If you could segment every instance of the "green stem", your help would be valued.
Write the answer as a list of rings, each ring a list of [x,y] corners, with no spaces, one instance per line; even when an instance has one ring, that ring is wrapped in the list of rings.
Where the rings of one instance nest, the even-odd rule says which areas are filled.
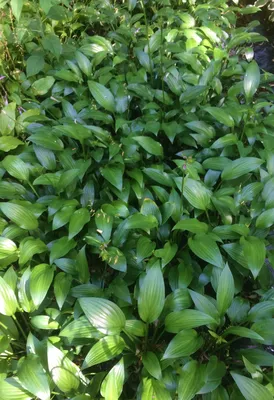
[[[153,83],[153,69],[152,62],[151,51],[149,41],[148,23],[147,19],[146,10],[144,5],[143,0],[140,0],[141,6],[143,10],[145,22],[146,30],[146,35],[148,48],[148,52],[150,64],[151,79],[151,83]]]
[[[30,181],[27,181],[27,182],[31,188],[33,192],[34,192],[37,197],[39,197],[39,196],[36,190],[33,185],[32,185]]]
[[[149,322],[148,324],[147,322],[146,327],[145,341],[144,348],[144,352],[148,351],[147,350],[148,340],[149,324]]]
[[[14,314],[12,317],[14,319],[15,323],[22,334],[25,340],[26,341],[27,341],[27,337],[23,329],[18,321],[15,316]]]

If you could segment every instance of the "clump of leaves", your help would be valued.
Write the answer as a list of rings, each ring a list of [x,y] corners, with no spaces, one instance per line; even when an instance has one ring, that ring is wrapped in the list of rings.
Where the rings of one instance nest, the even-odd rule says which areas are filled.
[[[210,2],[136,1],[49,1],[1,1],[3,47],[1,69],[2,110],[0,116],[0,234],[0,398],[5,400],[30,399],[182,400],[195,399],[269,400],[273,398],[274,293],[273,286],[274,160],[272,75],[261,73],[249,46],[265,39],[253,31],[254,23],[236,29],[236,15],[257,12],[257,7],[229,6],[226,1]]]

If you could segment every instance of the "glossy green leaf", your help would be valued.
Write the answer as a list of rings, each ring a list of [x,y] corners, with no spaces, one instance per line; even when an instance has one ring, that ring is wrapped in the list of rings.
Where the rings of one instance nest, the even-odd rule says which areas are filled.
[[[48,341],[47,348],[47,352],[48,366],[52,379],[56,385],[61,391],[65,393],[70,392],[73,390],[77,390],[80,384],[80,378],[82,381],[82,375],[79,368],[69,359],[67,355],[60,350],[49,342]]]
[[[184,231],[186,230],[193,233],[206,233],[208,230],[208,226],[207,224],[196,219],[189,218],[189,219],[180,220],[174,227],[173,230],[180,230]]]
[[[34,305],[38,308],[46,296],[52,282],[54,274],[54,267],[47,264],[42,264],[35,266],[31,273],[30,280],[30,292]]]
[[[235,160],[230,164],[225,167],[222,173],[222,179],[225,180],[229,180],[238,178],[242,176],[259,168],[260,166],[263,162],[263,160],[253,157],[242,157],[242,158]]]
[[[70,220],[69,227],[69,237],[68,235],[69,240],[71,239],[78,234],[89,221],[90,219],[90,214],[89,212],[85,207],[74,212]]]
[[[234,372],[230,372],[234,380],[240,391],[246,400],[255,400],[260,399],[271,400],[273,396],[272,395],[270,391],[265,387],[263,385],[256,381]]]
[[[43,368],[38,358],[40,357],[30,354],[20,361],[18,372],[18,377],[23,387],[35,396],[42,400],[50,400],[50,388],[49,383],[46,372]]]
[[[196,361],[189,361],[182,369],[179,381],[178,390],[178,400],[191,400],[195,395],[200,390],[204,383],[204,378],[203,371],[200,364]]]
[[[132,138],[138,142],[141,147],[149,153],[156,156],[163,156],[163,149],[161,144],[155,140],[149,137],[143,136],[136,136]]]
[[[231,326],[225,330],[222,335],[224,337],[228,336],[229,335],[235,335],[237,336],[249,338],[255,340],[259,340],[264,341],[264,338],[254,331],[254,330],[239,326]]]
[[[165,321],[166,331],[173,333],[177,333],[184,329],[189,329],[201,326],[203,325],[216,324],[216,320],[209,315],[197,310],[185,309],[187,310],[177,311],[173,312],[167,315]]]
[[[217,298],[217,308],[221,315],[225,314],[225,313],[230,306],[233,300],[234,296],[235,288],[234,283],[234,279],[229,267],[227,263],[221,274],[219,279],[216,298]]]
[[[59,272],[56,276],[54,280],[54,292],[57,304],[58,304],[59,309],[62,309],[63,306],[68,294],[69,293],[72,279],[70,275],[65,274],[64,272]]]
[[[260,70],[258,65],[256,61],[254,59],[249,65],[247,68],[244,78],[244,83],[243,83],[245,95],[247,99],[248,100],[249,100],[253,97],[257,90],[260,83]]]
[[[169,343],[163,355],[163,359],[171,359],[185,357],[190,355],[194,353],[201,347],[203,343],[203,338],[199,337],[197,332],[192,329],[188,330],[183,330],[176,335]]]
[[[146,273],[145,277],[141,283],[140,290],[138,297],[138,311],[141,318],[144,322],[151,323],[155,321],[159,316],[162,311],[164,306],[165,294],[165,289],[163,275],[162,271],[158,263],[155,263]]]
[[[18,306],[17,300],[15,294],[13,290],[0,275],[0,313],[7,316],[13,316],[17,310]]]
[[[29,237],[22,241],[19,248],[20,252],[19,263],[20,266],[25,264],[36,254],[40,254],[45,252],[48,251],[46,244],[39,239],[36,239],[32,237]]]
[[[123,177],[124,169],[122,165],[118,164],[116,165],[110,165],[102,168],[101,171],[103,177],[110,183],[120,191],[122,191],[123,187]]]
[[[55,80],[52,76],[47,76],[47,77],[37,80],[32,84],[32,88],[35,95],[37,95],[41,96],[46,94],[54,84]]]
[[[6,257],[15,253],[17,249],[17,247],[15,243],[11,240],[7,238],[0,236],[0,259],[6,258]]]
[[[198,234],[193,238],[188,238],[188,244],[192,252],[197,256],[203,260],[220,268],[224,265],[221,253],[217,244],[211,237],[206,234]]]
[[[102,107],[111,112],[114,113],[115,109],[115,100],[113,94],[103,85],[97,82],[93,81],[88,81],[88,86],[91,93],[94,98]]]
[[[37,228],[38,226],[38,222],[36,218],[32,212],[27,208],[17,204],[11,203],[6,203],[4,202],[0,204],[0,208],[4,215],[17,225],[22,228],[28,230],[33,230]]]
[[[76,246],[76,242],[73,239],[69,240],[68,236],[63,236],[63,237],[55,241],[54,242],[50,250],[50,263],[52,264],[55,260],[64,256],[65,255]]]
[[[120,336],[112,335],[113,336],[108,336],[101,339],[92,347],[86,356],[81,369],[85,369],[90,367],[110,360],[119,355],[123,350],[125,346],[125,342]]]
[[[199,181],[194,180],[190,178],[187,178],[184,183],[183,190],[183,195],[190,204],[194,207],[198,209],[205,210],[209,207],[211,195],[212,195],[211,191],[208,189]]]
[[[244,256],[246,259],[248,267],[252,273],[253,277],[256,279],[259,273],[265,262],[266,254],[266,248],[265,244],[263,240],[254,236],[249,236],[245,238],[243,236],[240,241],[240,242],[243,247]]]
[[[114,303],[108,300],[101,298],[91,297],[93,298],[83,297],[79,299],[79,303],[90,323],[95,327],[101,332],[107,335],[116,335],[120,333],[124,328],[126,319],[124,314],[120,308]]]
[[[144,337],[146,332],[146,326],[142,321],[138,320],[126,320],[125,329],[129,334],[140,337]]]
[[[271,227],[274,223],[274,208],[272,208],[270,209],[265,211],[261,213],[258,217],[256,221],[256,227],[262,229],[268,228]]]
[[[63,142],[54,134],[49,132],[42,132],[40,133],[38,132],[33,134],[28,137],[28,140],[37,145],[47,149],[55,151],[59,151],[63,150],[64,146]]]
[[[119,399],[123,389],[123,386],[125,378],[125,370],[123,357],[117,364],[116,363],[112,369],[111,369],[102,383],[101,388],[101,395],[107,400],[117,400]]]
[[[228,127],[233,127],[234,125],[234,121],[232,117],[224,110],[220,108],[216,107],[206,107],[204,110],[207,112],[215,119],[220,123],[225,125]]]
[[[162,376],[161,366],[157,357],[154,352],[149,351],[145,353],[144,352],[142,359],[144,366],[151,376],[152,376],[156,379],[161,380]]]
[[[0,398],[7,400],[30,400],[34,397],[33,396],[21,386],[18,380],[18,379],[11,377],[12,378],[2,379],[0,381]]]
[[[3,166],[10,175],[20,180],[27,181],[29,180],[29,169],[26,163],[16,156],[9,155],[7,156],[6,156],[2,162]]]

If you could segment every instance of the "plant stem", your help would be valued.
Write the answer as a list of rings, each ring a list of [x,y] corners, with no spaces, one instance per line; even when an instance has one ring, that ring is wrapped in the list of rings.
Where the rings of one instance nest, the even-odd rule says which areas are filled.
[[[145,353],[147,351],[148,339],[149,326],[149,322],[148,324],[147,322],[146,327],[145,342],[144,347],[144,349]]]
[[[22,327],[21,326],[21,325],[17,319],[16,318],[14,314],[12,317],[14,319],[15,323],[22,334],[25,340],[27,341],[27,337]]]
[[[148,25],[147,17],[146,12],[145,6],[144,5],[143,0],[140,0],[141,5],[143,10],[145,22],[146,30],[146,34],[148,50],[149,60],[150,64],[151,80],[151,84],[153,84],[153,68],[152,63],[151,52],[149,40]]]
[[[32,185],[30,181],[27,181],[32,190],[38,198],[39,196],[36,190],[33,185]]]

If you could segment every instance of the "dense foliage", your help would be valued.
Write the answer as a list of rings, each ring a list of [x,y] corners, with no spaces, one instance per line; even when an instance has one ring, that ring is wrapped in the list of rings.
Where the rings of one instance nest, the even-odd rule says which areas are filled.
[[[256,21],[238,28],[237,17],[259,11],[255,6],[246,7],[222,0],[202,1],[198,0],[116,1],[0,0],[0,84],[2,108],[0,124],[0,400],[50,399],[163,400],[175,399],[232,400],[273,400],[274,291],[272,265],[274,261],[272,228],[274,223],[274,138],[273,75],[262,72],[253,58],[253,44],[266,40],[255,31]]]

